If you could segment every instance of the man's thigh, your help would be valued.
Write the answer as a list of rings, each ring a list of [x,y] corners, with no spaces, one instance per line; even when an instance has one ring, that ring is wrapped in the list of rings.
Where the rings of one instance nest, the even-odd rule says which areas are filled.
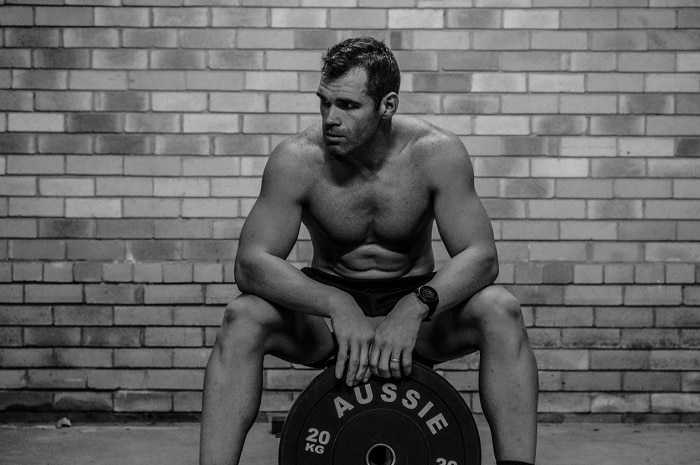
[[[504,287],[496,285],[490,285],[473,295],[468,301],[449,310],[443,312],[430,322],[422,323],[416,345],[416,351],[425,358],[440,362],[455,359],[479,350],[481,338],[478,323],[482,313],[487,311],[500,299],[513,297]]]
[[[265,344],[265,352],[289,362],[307,365],[320,365],[334,355],[337,349],[333,335],[322,317],[294,311],[271,303],[255,296],[247,296],[255,299],[257,310],[269,316],[262,318],[270,318],[273,322],[269,336]]]

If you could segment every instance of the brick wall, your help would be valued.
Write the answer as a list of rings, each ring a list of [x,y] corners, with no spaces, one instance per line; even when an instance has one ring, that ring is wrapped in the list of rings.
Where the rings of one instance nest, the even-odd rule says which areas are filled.
[[[321,52],[339,39],[365,33],[384,39],[395,50],[405,76],[400,111],[421,117],[460,134],[473,157],[478,189],[493,220],[502,266],[499,280],[521,299],[541,372],[541,413],[551,420],[593,412],[602,418],[693,419],[700,418],[700,157],[700,2],[694,0],[63,0],[5,0],[0,9],[0,391],[0,407],[6,418],[12,411],[134,413],[180,414],[199,411],[204,366],[226,303],[237,294],[232,269],[240,228],[256,197],[267,153],[282,139],[317,120],[316,90]],[[286,411],[296,393],[317,373],[268,358],[262,412]],[[478,413],[476,356],[439,366]],[[300,266],[311,257],[306,233],[289,258]],[[436,235],[435,248],[440,259],[447,256]]]

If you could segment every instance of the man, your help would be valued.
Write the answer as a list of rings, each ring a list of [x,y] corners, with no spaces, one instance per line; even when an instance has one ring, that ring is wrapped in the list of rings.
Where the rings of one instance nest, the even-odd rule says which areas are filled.
[[[384,377],[410,375],[413,359],[433,364],[480,350],[480,399],[492,432],[498,463],[534,463],[536,438],[537,372],[517,300],[504,289],[493,284],[499,271],[491,223],[474,189],[472,166],[466,149],[457,137],[416,118],[397,116],[400,73],[392,52],[382,43],[370,38],[349,39],[332,47],[325,56],[318,93],[322,121],[281,143],[272,153],[264,172],[261,193],[242,229],[236,264],[236,281],[242,294],[229,304],[206,370],[201,437],[200,464],[238,464],[245,436],[257,416],[262,389],[262,364],[265,353],[293,362],[322,368],[335,357],[335,375],[351,386],[366,381],[372,375]],[[314,249],[312,267],[299,270],[285,260],[295,244],[302,221],[308,229]],[[434,220],[451,259],[435,273],[431,239]]]

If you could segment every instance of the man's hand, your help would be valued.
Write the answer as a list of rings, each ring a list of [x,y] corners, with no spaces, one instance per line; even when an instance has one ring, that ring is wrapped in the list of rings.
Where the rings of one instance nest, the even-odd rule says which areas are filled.
[[[360,308],[353,302],[349,305],[338,306],[339,310],[334,312],[331,319],[334,333],[339,347],[336,361],[335,374],[338,379],[342,379],[344,371],[346,373],[346,385],[352,386],[369,379],[370,373],[368,365],[370,348],[374,335],[374,329],[368,318],[364,315]]]
[[[403,374],[410,375],[412,366],[412,353],[415,346],[421,322],[427,313],[427,307],[411,293],[401,299],[376,329],[369,359],[370,369],[373,374],[387,378],[391,376],[400,378],[403,370]]]

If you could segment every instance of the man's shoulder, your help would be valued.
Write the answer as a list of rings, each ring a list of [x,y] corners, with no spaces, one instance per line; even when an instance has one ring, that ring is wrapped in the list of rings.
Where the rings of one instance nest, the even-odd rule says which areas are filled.
[[[413,117],[403,118],[399,123],[413,134],[409,152],[412,161],[429,183],[435,189],[453,182],[473,179],[473,171],[468,153],[460,138],[452,132],[434,125],[427,121]]]
[[[434,125],[426,120],[412,116],[401,116],[397,121],[400,130],[410,142],[412,149],[412,153],[417,156],[426,157],[433,159],[437,158],[441,159],[447,156],[455,156],[462,158],[468,155],[465,147],[460,138],[452,132]]]
[[[310,159],[317,158],[323,155],[323,140],[320,125],[313,125],[283,140],[273,151],[273,155],[304,158]]]
[[[317,177],[318,169],[323,159],[322,151],[312,132],[306,130],[283,140],[274,148],[267,161],[262,178],[262,187],[261,196],[273,199],[282,197],[287,201],[295,201],[304,197],[308,189]]]
[[[280,169],[288,172],[292,171],[300,173],[308,171],[323,161],[323,153],[322,136],[319,128],[313,126],[300,132],[281,141],[273,150],[267,165],[269,169]]]

